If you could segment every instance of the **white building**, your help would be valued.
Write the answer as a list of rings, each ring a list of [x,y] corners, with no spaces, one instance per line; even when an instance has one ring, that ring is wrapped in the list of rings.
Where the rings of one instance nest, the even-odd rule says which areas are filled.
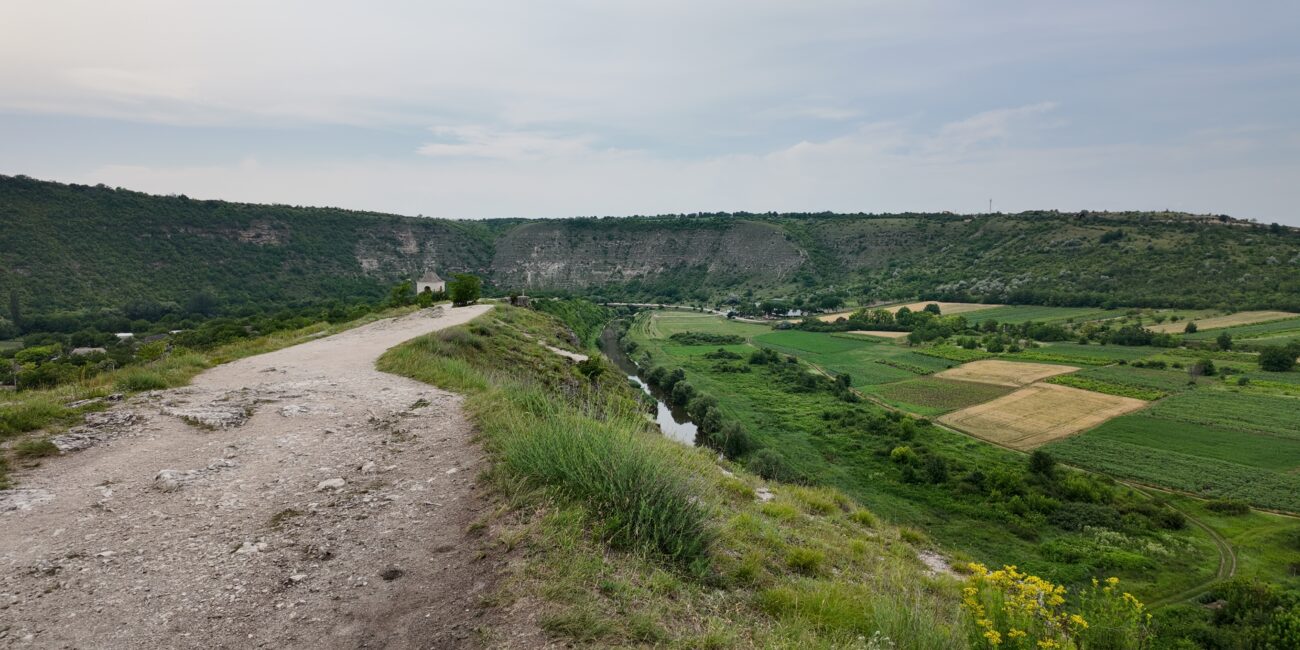
[[[417,294],[421,293],[427,288],[433,293],[440,293],[445,292],[445,281],[440,278],[436,272],[429,270],[416,282],[415,290]]]

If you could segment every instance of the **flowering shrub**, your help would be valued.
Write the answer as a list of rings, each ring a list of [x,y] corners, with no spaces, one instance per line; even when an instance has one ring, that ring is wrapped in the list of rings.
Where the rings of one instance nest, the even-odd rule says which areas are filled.
[[[1108,578],[1104,584],[1094,580],[1092,586],[1079,596],[1080,611],[1074,614],[1065,610],[1065,588],[1008,566],[992,572],[983,565],[971,563],[972,575],[963,591],[963,609],[968,615],[971,646],[977,648],[1028,650],[1096,650],[1109,649],[1134,650],[1146,647],[1146,627],[1150,617],[1135,596],[1117,591],[1118,578]]]

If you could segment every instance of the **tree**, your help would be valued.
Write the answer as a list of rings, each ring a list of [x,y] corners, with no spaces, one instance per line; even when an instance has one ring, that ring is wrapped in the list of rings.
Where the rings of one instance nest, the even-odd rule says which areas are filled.
[[[1232,348],[1233,342],[1231,334],[1225,331],[1219,334],[1216,338],[1216,344],[1220,350],[1229,350]]]
[[[387,307],[400,307],[413,304],[415,300],[414,287],[413,283],[408,280],[395,285],[391,289],[386,304]]]
[[[424,290],[417,295],[415,300],[417,305],[422,308],[431,307],[435,300],[432,290],[426,286]]]
[[[931,313],[937,316],[941,315],[940,305],[936,303],[930,303],[924,306],[923,311]]]
[[[1030,471],[1045,476],[1050,476],[1053,474],[1056,462],[1049,452],[1041,450],[1036,450],[1030,455],[1029,464]]]
[[[460,273],[455,275],[453,279],[448,285],[448,292],[454,306],[461,306],[475,303],[481,297],[481,279],[471,274]]]
[[[1292,351],[1285,347],[1279,346],[1270,346],[1261,349],[1259,356],[1259,362],[1261,370],[1276,372],[1286,372],[1291,370],[1295,367],[1296,361],[1296,356]]]
[[[1186,324],[1184,329],[1184,333],[1189,334],[1196,333],[1198,329],[1194,321],[1189,320]]]
[[[20,330],[23,328],[23,324],[20,306],[20,302],[17,290],[11,288],[9,296],[10,319],[16,328]]]

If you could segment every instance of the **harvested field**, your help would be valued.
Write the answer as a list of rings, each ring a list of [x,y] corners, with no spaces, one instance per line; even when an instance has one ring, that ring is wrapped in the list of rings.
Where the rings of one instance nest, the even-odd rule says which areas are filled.
[[[854,334],[893,339],[904,338],[910,333],[906,331],[892,331],[856,330],[847,332],[849,334]]]
[[[976,360],[939,373],[934,377],[1014,387],[1021,387],[1049,377],[1079,370],[1078,367],[1052,364],[1016,362],[993,359]]]
[[[1212,317],[1203,319],[1188,319],[1192,322],[1195,322],[1198,330],[1206,330],[1253,324],[1296,317],[1295,313],[1279,311],[1244,311],[1228,315]],[[1187,320],[1181,320],[1176,322],[1167,322],[1148,326],[1152,331],[1166,333],[1182,333],[1186,326]]]
[[[990,304],[932,301],[923,301],[900,305],[882,306],[871,309],[884,309],[892,313],[897,313],[902,307],[906,307],[911,311],[922,311],[927,304],[938,304],[942,315],[953,315],[1005,306],[998,304]],[[833,322],[840,318],[846,318],[857,309],[830,314],[823,315],[818,318],[825,322]]]
[[[939,421],[995,443],[1019,449],[1028,449],[1090,429],[1112,418],[1146,407],[1146,402],[1136,399],[1103,394],[1057,385],[1040,383],[1020,389],[1006,396],[943,416]]]

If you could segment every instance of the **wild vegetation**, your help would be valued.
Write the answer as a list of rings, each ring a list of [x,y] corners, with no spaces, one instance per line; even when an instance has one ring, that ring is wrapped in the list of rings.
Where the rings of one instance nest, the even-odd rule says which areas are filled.
[[[892,527],[836,490],[766,484],[741,468],[661,437],[644,414],[639,395],[607,361],[579,365],[532,342],[572,349],[560,321],[533,311],[501,307],[473,323],[414,340],[387,353],[379,367],[470,395],[465,403],[496,462],[490,480],[512,507],[485,523],[503,544],[528,550],[498,599],[506,608],[517,602],[541,603],[540,626],[555,639],[590,645],[662,645],[678,647],[846,647],[873,636],[883,647],[962,648],[965,642],[955,583],[921,578],[916,545],[925,543],[909,531]],[[774,494],[768,501],[757,497],[759,487]]]
[[[1088,644],[1065,635],[1054,640],[1066,647],[1181,647],[1244,647],[1232,635],[1254,625],[1244,638],[1289,644],[1288,622],[1297,601],[1293,575],[1300,567],[1287,560],[1290,534],[1300,539],[1300,523],[1251,511],[1247,503],[1296,511],[1291,480],[1300,459],[1284,452],[1295,396],[1284,391],[1299,384],[1293,374],[1257,371],[1257,355],[1227,351],[1047,342],[1012,353],[936,343],[913,347],[905,343],[815,331],[781,330],[680,311],[639,315],[624,338],[646,367],[677,367],[675,380],[710,398],[721,419],[746,432],[749,451],[734,455],[752,470],[788,482],[835,486],[888,519],[918,528],[960,557],[1032,568],[1031,572],[1090,594],[1088,571],[1117,573],[1136,595],[1162,604],[1139,629]],[[1024,353],[1042,353],[1043,361],[1086,360],[1079,371],[1046,380],[1097,394],[1142,399],[1155,405],[1051,445],[1028,460],[1022,492],[972,490],[969,476],[1005,476],[1017,457],[928,424],[922,417],[964,406],[966,399],[988,402],[1011,388],[1003,387],[978,396],[972,387],[993,385],[945,380],[918,366],[902,378],[850,373],[883,361],[901,354],[952,352],[927,359],[938,364],[993,358],[1042,363]],[[1175,520],[1195,511],[1196,523],[1174,531],[1132,526],[1131,514],[1110,519],[1060,493],[1042,492],[1041,466],[1061,480],[1064,470],[1051,462],[1058,458],[1111,475],[1229,499],[1224,514],[1188,497],[1152,497],[1117,485],[1106,506],[1121,511],[1147,503],[1153,516],[1167,499],[1177,499]],[[674,333],[701,331],[741,337],[746,343],[726,346],[728,366],[673,339]],[[887,434],[880,442],[843,411],[897,419],[911,434]],[[1198,606],[1169,606],[1186,598],[1231,600],[1244,609],[1230,617],[1214,616]],[[1231,561],[1239,580],[1225,580],[1208,531],[1243,550]],[[861,397],[913,414],[911,418],[855,400],[840,388],[846,383]],[[983,633],[997,630],[1007,648],[1007,628],[974,627],[971,645],[989,642]],[[1038,519],[1032,536],[1021,531],[1017,511]],[[1054,503],[1046,509],[1017,510],[1045,496]],[[1063,515],[1095,517],[1072,525]],[[743,374],[727,369],[742,362],[751,369]],[[765,367],[775,360],[779,374]]]
[[[605,219],[449,221],[342,210],[244,204],[147,195],[122,189],[50,183],[23,177],[0,177],[0,299],[15,293],[17,310],[4,310],[9,327],[37,317],[82,317],[97,309],[123,310],[130,304],[173,311],[206,310],[225,315],[326,303],[381,300],[390,285],[434,269],[445,277],[468,272],[483,278],[488,293],[581,294],[596,301],[721,304],[750,315],[781,308],[821,311],[891,299],[923,299],[1020,305],[986,317],[1005,322],[1101,317],[1098,307],[1153,307],[1300,310],[1300,231],[1230,219],[1170,213],[1030,213],[971,216],[944,214],[704,214]],[[1024,306],[1086,308],[1091,311],[1018,313]]]

